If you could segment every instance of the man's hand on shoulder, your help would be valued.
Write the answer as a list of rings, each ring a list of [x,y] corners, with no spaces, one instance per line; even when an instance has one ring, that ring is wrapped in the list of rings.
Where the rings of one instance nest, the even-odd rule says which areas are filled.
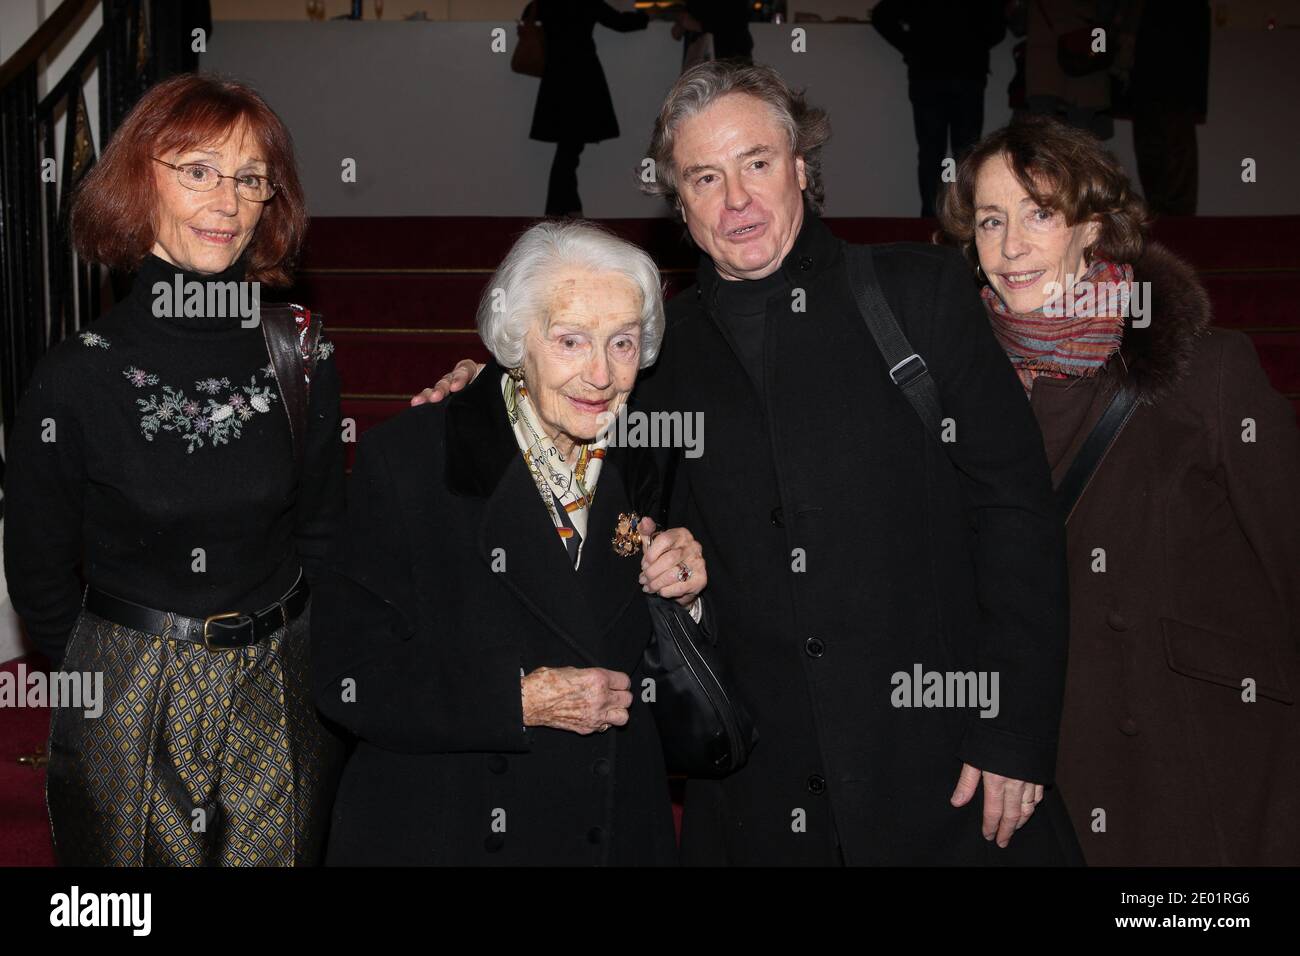
[[[435,386],[425,389],[410,399],[410,405],[415,406],[427,403],[438,403],[454,392],[460,391],[473,381],[486,365],[467,359],[459,361],[451,372],[439,379]]]

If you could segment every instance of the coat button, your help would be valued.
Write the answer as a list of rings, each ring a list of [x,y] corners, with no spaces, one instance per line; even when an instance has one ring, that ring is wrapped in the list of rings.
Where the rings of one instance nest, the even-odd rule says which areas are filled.
[[[587,841],[593,845],[603,843],[604,833],[603,828],[597,826],[589,829],[587,836]]]
[[[780,505],[771,510],[770,515],[771,524],[779,528],[784,527],[783,516],[783,509]]]
[[[485,849],[489,852],[498,852],[504,847],[504,836],[498,833],[492,833],[484,841]]]
[[[1112,610],[1107,613],[1106,621],[1107,625],[1113,630],[1119,632],[1127,631],[1131,627],[1131,623],[1118,611]]]
[[[608,776],[610,771],[609,762],[606,758],[598,758],[592,765],[593,773],[598,776]]]
[[[798,263],[800,270],[805,271],[811,270],[814,264],[814,259],[810,256],[804,256],[800,258]]]
[[[508,761],[503,755],[497,754],[493,754],[488,757],[487,765],[490,772],[494,774],[504,774],[508,768]]]
[[[812,637],[805,642],[805,650],[807,655],[812,658],[821,658],[825,651],[825,644],[820,638]]]
[[[819,774],[813,774],[808,777],[807,782],[807,788],[810,793],[814,795],[820,795],[824,793],[826,788],[826,782],[823,776]]]
[[[1131,717],[1125,717],[1119,724],[1119,728],[1122,733],[1127,736],[1136,736],[1139,732],[1139,726],[1137,721]]]

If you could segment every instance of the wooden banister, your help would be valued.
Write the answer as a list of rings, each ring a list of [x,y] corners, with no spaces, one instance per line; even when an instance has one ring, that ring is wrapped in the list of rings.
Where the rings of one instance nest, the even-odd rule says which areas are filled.
[[[98,0],[64,0],[57,9],[46,19],[23,45],[0,66],[0,91],[4,88],[52,47],[68,28],[88,14],[92,8],[98,5]]]

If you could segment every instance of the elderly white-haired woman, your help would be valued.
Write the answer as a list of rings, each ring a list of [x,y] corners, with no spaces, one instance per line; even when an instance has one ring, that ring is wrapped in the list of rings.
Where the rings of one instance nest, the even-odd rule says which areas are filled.
[[[479,310],[479,332],[495,359],[474,384],[443,404],[414,407],[367,433],[357,451],[346,524],[329,562],[313,633],[317,703],[323,712],[357,737],[335,805],[328,860],[338,864],[669,864],[676,856],[664,759],[638,666],[652,630],[644,592],[659,593],[699,612],[698,596],[708,580],[699,544],[685,528],[654,533],[653,521],[643,518],[641,557],[621,557],[613,547],[622,514],[659,514],[659,484],[649,449],[612,447],[602,428],[629,398],[639,370],[654,361],[665,329],[660,278],[651,258],[635,246],[585,222],[543,222],[529,229],[512,248],[485,292]]]

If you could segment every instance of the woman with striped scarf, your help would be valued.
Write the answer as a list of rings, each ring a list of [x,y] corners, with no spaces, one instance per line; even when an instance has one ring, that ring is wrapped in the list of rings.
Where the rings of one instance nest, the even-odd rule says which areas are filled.
[[[1266,380],[1250,341],[1242,333],[1212,328],[1209,298],[1190,265],[1147,238],[1147,210],[1117,162],[1090,134],[1038,116],[994,132],[964,156],[941,204],[942,238],[965,249],[989,316],[1040,425],[1069,536],[1071,645],[1056,778],[1090,865],[1248,865],[1300,863],[1300,709],[1295,706],[1300,670],[1300,448],[1293,410]]]

